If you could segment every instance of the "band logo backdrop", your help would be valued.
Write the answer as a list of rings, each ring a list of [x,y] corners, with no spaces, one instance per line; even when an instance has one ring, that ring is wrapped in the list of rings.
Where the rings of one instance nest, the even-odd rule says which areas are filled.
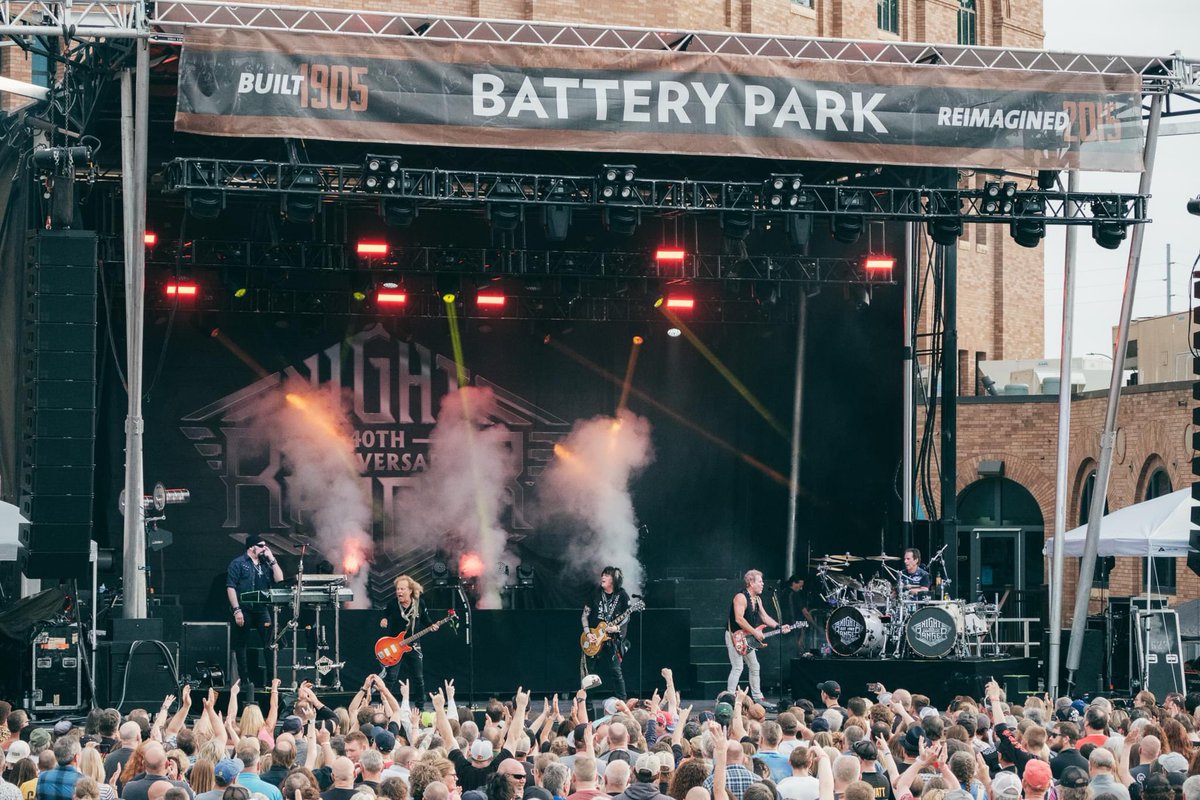
[[[967,167],[1136,171],[1141,169],[1141,86],[1136,76],[1095,76],[979,68],[837,63],[693,53],[589,50],[561,47],[348,38],[295,33],[208,30],[189,33],[181,56],[176,127],[180,131],[226,136],[304,137],[345,141],[533,149],[663,153]]]

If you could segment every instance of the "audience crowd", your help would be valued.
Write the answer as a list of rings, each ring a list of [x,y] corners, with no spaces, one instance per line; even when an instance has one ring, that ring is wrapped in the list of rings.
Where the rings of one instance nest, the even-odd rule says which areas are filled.
[[[456,704],[453,681],[430,695],[427,711],[410,699],[404,683],[398,699],[377,676],[370,676],[346,708],[329,708],[306,683],[281,718],[279,681],[272,685],[265,714],[257,703],[242,704],[236,683],[223,710],[211,689],[194,708],[191,692],[165,697],[158,711],[94,709],[79,726],[63,720],[48,728],[32,723],[27,712],[0,701],[0,800],[475,800],[1006,800],[1200,800],[1200,694],[1168,694],[1162,702],[1145,690],[1124,705],[1099,696],[1091,701],[1031,696],[1010,698],[992,681],[981,698],[960,697],[938,709],[924,695],[874,684],[871,695],[845,698],[835,680],[818,685],[820,702],[801,701],[773,717],[741,691],[719,696],[714,709],[699,712],[681,703],[670,670],[663,669],[664,687],[646,700],[607,700],[593,710],[583,690],[563,702],[549,697],[532,708],[530,694],[519,689],[510,703],[492,699],[479,718]]]

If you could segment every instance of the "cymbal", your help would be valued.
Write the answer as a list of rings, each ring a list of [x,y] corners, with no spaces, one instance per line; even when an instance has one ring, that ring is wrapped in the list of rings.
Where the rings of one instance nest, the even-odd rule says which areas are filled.
[[[846,563],[860,561],[864,560],[862,557],[854,556],[848,553],[844,555],[833,556],[841,561]]]
[[[869,560],[882,562],[889,561],[899,561],[903,559],[901,557],[886,555],[888,554],[881,554],[877,556],[869,556],[865,557],[865,560]]]
[[[845,563],[841,557],[837,556],[824,556],[822,557],[816,557],[811,559],[812,563],[833,563],[840,564]]]

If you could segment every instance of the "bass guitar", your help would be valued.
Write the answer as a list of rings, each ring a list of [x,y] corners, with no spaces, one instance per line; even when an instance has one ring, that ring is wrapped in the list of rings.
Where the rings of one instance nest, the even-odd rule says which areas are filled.
[[[608,632],[610,630],[618,630],[633,613],[645,610],[645,603],[640,598],[632,598],[629,608],[615,619],[609,622],[600,621],[598,625],[583,632],[580,639],[580,646],[586,656],[593,657],[599,652],[604,642],[612,638]]]
[[[730,635],[736,652],[743,656],[752,649],[757,650],[767,647],[765,641],[759,641],[756,637],[749,635],[744,630],[737,630]],[[789,631],[807,627],[807,621],[796,621],[787,626]],[[764,639],[785,633],[782,627],[764,633]],[[759,632],[764,631],[766,624],[755,627]]]
[[[380,663],[387,667],[394,666],[400,662],[404,655],[414,649],[412,644],[445,623],[457,619],[455,610],[450,610],[443,619],[409,636],[388,636],[378,639],[375,645],[375,656]]]

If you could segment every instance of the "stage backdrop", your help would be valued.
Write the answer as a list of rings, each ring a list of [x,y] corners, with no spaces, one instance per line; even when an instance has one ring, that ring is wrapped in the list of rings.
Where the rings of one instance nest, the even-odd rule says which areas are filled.
[[[375,506],[371,533],[379,556],[371,567],[370,590],[376,603],[388,596],[394,575],[429,563],[397,534],[396,500],[429,465],[429,433],[455,378],[446,322],[254,316],[217,317],[158,313],[147,327],[146,480],[191,490],[191,504],[169,507],[161,526],[173,532],[173,544],[150,554],[150,583],[158,593],[180,596],[187,618],[225,618],[224,573],[229,560],[241,553],[240,534],[255,532],[268,536],[290,577],[308,520],[295,508],[286,477],[289,466],[248,427],[245,412],[252,400],[293,374],[316,386],[343,388],[356,443],[355,456]],[[577,608],[596,575],[569,558],[570,537],[579,533],[538,513],[539,482],[555,446],[577,420],[614,414],[634,332],[645,336],[627,406],[650,422],[653,462],[630,483],[638,525],[638,555],[648,578],[733,577],[754,566],[778,578],[790,569],[783,562],[790,439],[766,422],[683,338],[668,338],[662,326],[580,323],[545,342],[545,330],[529,321],[463,322],[466,373],[472,386],[489,386],[499,400],[495,421],[504,424],[521,470],[507,488],[508,509],[500,521],[518,558],[536,568],[535,587],[517,594],[518,605]],[[801,553],[876,547],[895,495],[890,485],[899,453],[898,316],[880,291],[875,314],[855,314],[836,292],[812,302],[801,501]],[[796,334],[790,327],[696,325],[697,333],[774,418],[789,428]],[[115,503],[122,482],[124,398],[119,381],[105,381],[98,481],[103,509],[97,532],[102,546],[119,546],[121,526]],[[310,552],[309,571],[323,559]]]
[[[300,137],[348,141],[538,149],[762,157],[845,162],[973,167],[1136,171],[1141,168],[1141,85],[1137,76],[1105,76],[979,68],[833,63],[824,61],[690,53],[444,42],[402,38],[368,38],[227,30],[198,30],[187,33],[180,66],[176,129],[223,136]]]

